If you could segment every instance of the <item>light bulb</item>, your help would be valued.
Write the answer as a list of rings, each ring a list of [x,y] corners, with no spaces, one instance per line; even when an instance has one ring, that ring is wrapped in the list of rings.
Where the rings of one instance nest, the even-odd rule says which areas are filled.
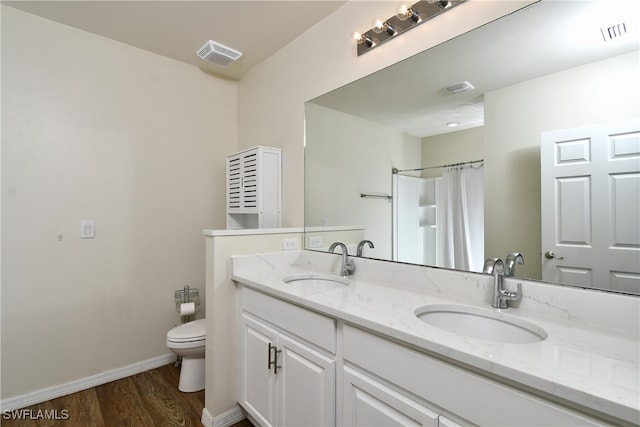
[[[409,19],[415,23],[421,22],[421,17],[411,8],[402,3],[397,10],[396,17],[402,21]]]
[[[357,31],[352,34],[352,38],[355,43],[358,44],[362,44],[368,47],[373,47],[374,43],[373,39],[365,33],[364,34]]]
[[[375,33],[379,34],[383,32],[387,33],[390,37],[396,34],[396,32],[395,28],[386,21],[382,19],[378,18],[374,20],[372,29]]]
[[[403,4],[399,6],[397,10],[396,17],[402,21],[406,20],[408,16],[407,14],[408,14],[409,7],[404,4]]]
[[[373,22],[372,30],[376,33],[380,33],[384,30],[385,22],[384,20],[380,18],[376,18]]]

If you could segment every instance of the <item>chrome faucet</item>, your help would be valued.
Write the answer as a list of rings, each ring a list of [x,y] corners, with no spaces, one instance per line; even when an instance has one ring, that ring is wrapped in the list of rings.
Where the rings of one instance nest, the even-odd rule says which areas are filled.
[[[340,247],[342,251],[342,261],[340,275],[345,276],[351,275],[355,270],[355,264],[353,260],[349,258],[347,249],[346,245],[340,242],[334,242],[329,248],[329,252],[333,253],[336,247]]]
[[[375,247],[373,243],[369,240],[363,240],[361,241],[360,241],[357,247],[357,256],[360,257],[362,256],[363,250],[363,246],[366,244],[368,244],[369,248],[373,248]]]
[[[508,301],[514,301],[520,299],[522,295],[522,287],[521,283],[517,283],[517,291],[515,292],[505,289],[504,284],[504,264],[502,260],[498,258],[489,258],[484,262],[483,273],[494,274],[494,286],[491,306],[495,308],[504,309],[508,309]]]
[[[505,265],[504,272],[505,276],[510,277],[515,276],[515,264],[523,265],[524,261],[523,256],[517,252],[513,252],[508,255],[505,260]]]

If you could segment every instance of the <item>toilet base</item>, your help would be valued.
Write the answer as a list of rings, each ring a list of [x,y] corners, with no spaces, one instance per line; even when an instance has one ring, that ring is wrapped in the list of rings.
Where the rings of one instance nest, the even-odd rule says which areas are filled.
[[[205,358],[188,358],[184,357],[183,356],[178,389],[183,392],[194,392],[203,390],[205,387]]]

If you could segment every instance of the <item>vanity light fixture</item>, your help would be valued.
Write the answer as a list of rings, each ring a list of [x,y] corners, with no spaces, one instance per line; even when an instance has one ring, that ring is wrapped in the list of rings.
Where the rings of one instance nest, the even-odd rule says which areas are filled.
[[[359,56],[363,54],[410,29],[415,27],[464,2],[466,0],[421,0],[411,5],[403,4],[397,9],[397,13],[386,20],[381,18],[375,20],[372,28],[363,33],[357,32],[352,35],[357,45],[357,55]]]

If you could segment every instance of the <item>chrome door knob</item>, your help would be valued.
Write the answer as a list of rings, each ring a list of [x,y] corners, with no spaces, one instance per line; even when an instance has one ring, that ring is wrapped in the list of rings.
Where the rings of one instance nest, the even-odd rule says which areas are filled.
[[[548,259],[556,259],[561,260],[565,258],[563,257],[558,256],[552,251],[546,251],[544,254],[544,256]]]

